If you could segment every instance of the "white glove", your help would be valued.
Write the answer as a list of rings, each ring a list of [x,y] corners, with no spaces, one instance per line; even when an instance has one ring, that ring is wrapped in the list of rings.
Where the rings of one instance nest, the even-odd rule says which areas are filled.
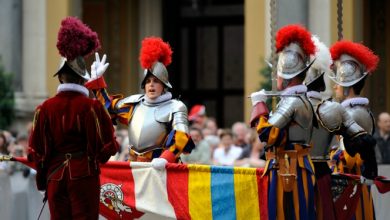
[[[374,180],[368,179],[362,176],[360,176],[360,180],[361,184],[372,185],[374,184]]]
[[[46,191],[38,191],[43,198],[46,196]]]
[[[154,158],[151,162],[153,168],[160,170],[163,170],[168,161],[166,159],[162,158]]]
[[[266,102],[267,98],[267,96],[265,94],[265,90],[263,89],[257,92],[251,93],[250,97],[252,102],[252,106],[255,106],[257,103],[262,102]]]
[[[106,54],[104,54],[101,61],[98,53],[95,53],[95,60],[91,66],[91,79],[88,81],[92,81],[97,79],[101,77],[104,73],[105,72],[109,65],[109,63],[105,63],[107,58]]]

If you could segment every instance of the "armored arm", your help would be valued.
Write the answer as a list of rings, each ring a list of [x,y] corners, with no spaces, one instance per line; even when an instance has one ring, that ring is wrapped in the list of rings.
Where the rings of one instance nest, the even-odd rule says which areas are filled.
[[[292,105],[294,102],[294,98],[287,97],[289,98],[283,98],[279,103],[276,110],[268,120],[267,117],[269,115],[260,115],[259,122],[257,127],[257,131],[259,135],[261,142],[266,142],[268,146],[279,146],[281,143],[286,133],[287,132],[283,132],[286,126],[292,119],[294,112],[294,106]]]
[[[172,127],[174,130],[181,131],[185,133],[189,133],[188,126],[188,113],[187,108],[182,102],[176,101],[175,103],[174,101],[173,112]]]
[[[332,133],[335,132],[339,132],[345,137],[354,137],[366,132],[355,122],[342,105],[336,102],[328,101],[324,101],[318,105],[318,107],[316,110],[318,121],[325,129]]]
[[[172,130],[169,134],[166,144],[166,149],[161,156],[163,158],[170,162],[174,162],[179,157],[181,153],[190,153],[195,146],[191,138],[188,133],[188,121],[187,117],[188,115],[186,106],[180,101],[175,100],[171,100],[170,104],[168,106],[171,112],[171,120],[168,120],[171,122]],[[167,109],[165,106],[158,111],[165,111],[162,109]]]
[[[354,137],[358,136],[362,134],[367,134],[367,132],[360,126],[355,121],[341,105],[339,105],[341,109],[340,111],[342,115],[343,123],[343,124],[345,128],[345,134],[350,137]]]
[[[276,110],[274,114],[268,119],[268,122],[274,126],[280,129],[286,127],[287,124],[292,120],[294,113],[298,106],[297,103],[298,98],[292,97],[286,97],[288,98],[283,98],[278,105]]]

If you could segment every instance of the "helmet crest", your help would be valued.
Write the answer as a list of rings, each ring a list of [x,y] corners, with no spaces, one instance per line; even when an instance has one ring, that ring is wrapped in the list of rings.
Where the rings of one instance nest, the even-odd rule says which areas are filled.
[[[57,47],[61,56],[65,57],[69,61],[73,60],[79,56],[83,57],[87,56],[91,54],[100,48],[100,43],[96,32],[92,31],[88,26],[81,22],[78,18],[74,17],[68,17],[62,20],[60,29],[58,35]]]
[[[148,37],[143,40],[140,54],[139,59],[142,67],[146,69],[148,69],[152,68],[153,64],[156,62],[160,62],[167,66],[172,62],[172,53],[173,53],[169,44],[165,42],[160,38],[156,37]]]
[[[365,66],[367,72],[371,73],[376,70],[379,61],[379,57],[373,53],[370,49],[362,44],[344,40],[335,43],[330,49],[331,54],[332,58],[334,61],[339,59],[341,55],[346,54],[354,58],[358,61]]]

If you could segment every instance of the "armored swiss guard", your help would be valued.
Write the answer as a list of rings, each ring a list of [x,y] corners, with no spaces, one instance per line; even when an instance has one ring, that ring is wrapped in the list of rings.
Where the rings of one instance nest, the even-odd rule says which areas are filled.
[[[303,83],[307,71],[313,62],[309,57],[315,53],[315,46],[311,38],[311,34],[304,28],[298,25],[289,25],[280,29],[276,35],[276,47],[279,57],[277,67],[277,89],[282,91],[279,95],[281,99],[276,108],[275,112],[270,115],[265,103],[267,97],[267,92],[263,91],[256,92],[251,94],[253,108],[251,124],[257,124],[257,130],[261,141],[266,143],[266,158],[267,160],[264,175],[269,176],[268,195],[268,209],[269,219],[315,219],[314,196],[314,186],[315,182],[314,169],[309,153],[311,147],[310,144],[315,117],[310,103],[306,96],[307,88]]]
[[[348,113],[369,135],[367,135],[359,141],[355,141],[350,138],[344,137],[341,142],[341,147],[345,147],[345,151],[341,148],[331,155],[332,159],[338,159],[340,162],[338,167],[336,167],[336,171],[361,175],[369,179],[374,179],[377,175],[377,167],[374,148],[376,140],[369,136],[373,134],[375,124],[373,115],[369,107],[369,100],[361,95],[362,90],[366,79],[377,67],[379,59],[370,49],[361,44],[344,40],[335,43],[330,49],[332,57],[334,63],[333,68],[333,73],[329,76],[335,83],[335,95],[338,100],[342,101],[341,105],[345,108]],[[374,213],[372,199],[369,186],[364,183],[361,187],[359,184],[358,194],[361,193],[361,197],[358,201],[357,207],[354,218],[357,219],[374,219]]]
[[[315,35],[311,37],[316,46],[317,50],[314,57],[315,61],[308,71],[305,81],[305,84],[308,88],[307,96],[314,109],[318,126],[314,128],[312,141],[313,147],[310,153],[315,167],[316,174],[316,203],[317,219],[336,219],[331,189],[331,171],[328,165],[328,158],[331,142],[335,135],[341,135],[355,142],[360,141],[368,133],[356,123],[346,111],[344,107],[339,103],[323,97],[322,93],[326,88],[324,78],[325,73],[329,74],[331,71],[330,67],[332,63],[332,59],[329,50]]]
[[[168,43],[163,42],[161,38],[150,37],[143,40],[140,55],[140,61],[144,71],[141,87],[145,92],[145,94],[132,95],[125,98],[121,95],[110,96],[106,89],[106,84],[102,75],[107,67],[105,54],[101,62],[98,56],[91,68],[93,79],[86,84],[87,87],[93,90],[96,96],[104,105],[111,115],[112,119],[128,126],[128,130],[130,147],[130,160],[135,161],[148,162],[153,160],[152,164],[158,167],[163,167],[166,162],[176,162],[181,153],[190,153],[194,147],[194,145],[188,133],[188,115],[186,106],[180,101],[172,98],[172,94],[169,91],[172,87],[168,79],[168,72],[166,68],[171,62],[172,51]]]
[[[108,161],[108,159],[118,151],[119,146],[114,135],[114,129],[109,115],[99,101],[89,98],[89,90],[83,86],[90,77],[85,64],[84,57],[96,51],[100,46],[97,34],[75,17],[68,17],[63,20],[58,35],[57,47],[64,60],[56,74],[60,82],[55,96],[47,100],[36,108],[29,144],[29,159],[35,162],[37,170],[37,184],[38,190],[45,190],[49,205],[51,219],[98,219],[99,211],[100,181],[99,177],[100,171],[99,165]]]

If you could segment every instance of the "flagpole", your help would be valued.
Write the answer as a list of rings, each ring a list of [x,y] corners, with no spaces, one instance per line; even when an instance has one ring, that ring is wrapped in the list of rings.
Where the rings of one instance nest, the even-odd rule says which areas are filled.
[[[270,0],[270,30],[271,38],[271,58],[272,70],[271,75],[272,91],[275,92],[277,91],[277,80],[276,73],[277,67],[276,69],[277,63],[277,59],[275,41],[276,43],[275,37],[277,25],[277,7],[278,3],[277,0]],[[276,107],[277,99],[276,95],[275,97],[272,97],[272,111],[275,111]]]

